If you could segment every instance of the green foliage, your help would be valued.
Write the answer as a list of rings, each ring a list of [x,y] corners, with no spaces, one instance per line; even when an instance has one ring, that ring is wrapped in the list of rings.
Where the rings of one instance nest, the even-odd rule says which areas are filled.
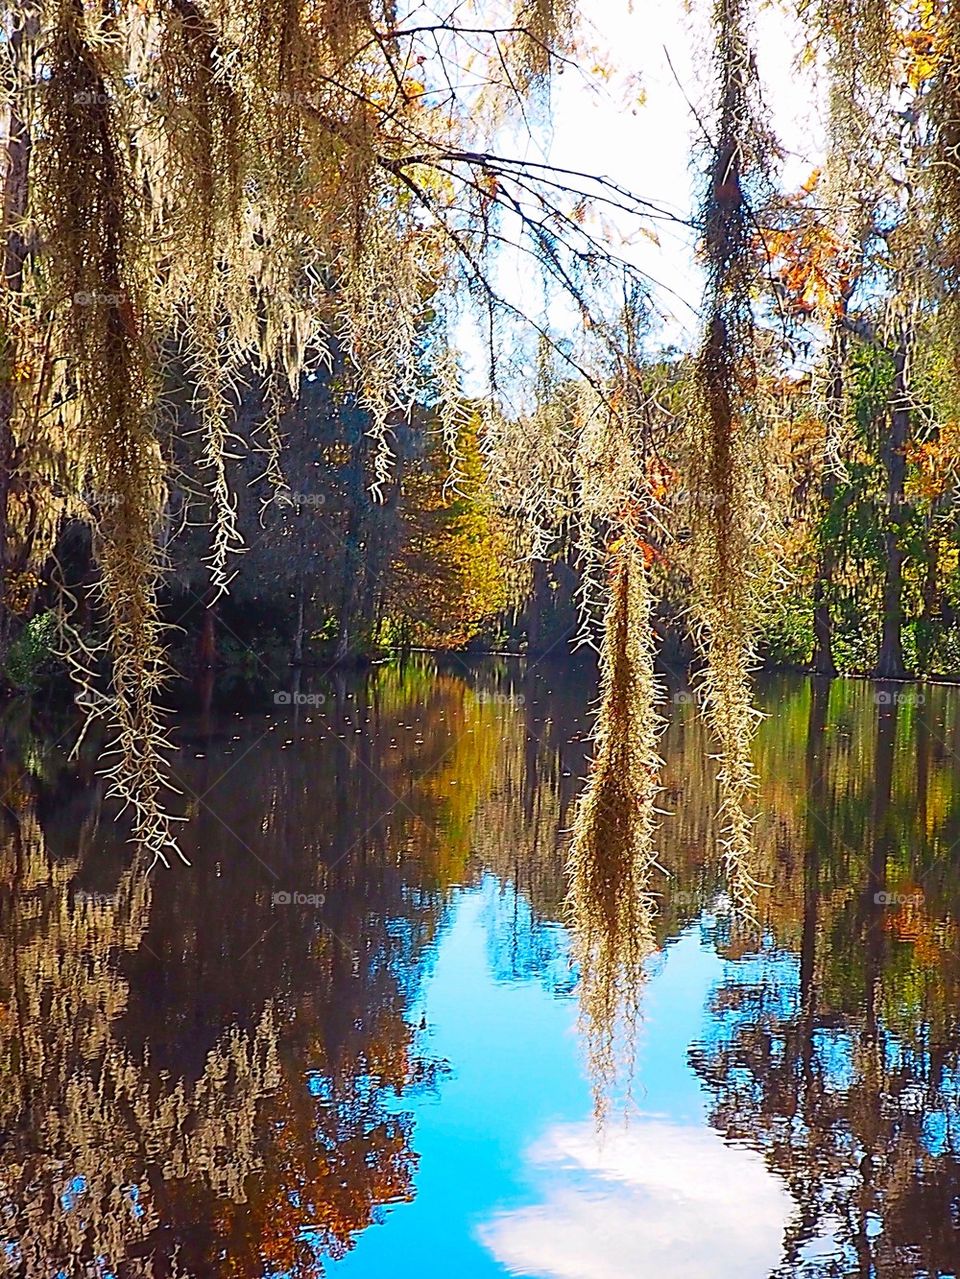
[[[877,424],[885,410],[892,387],[894,369],[890,354],[887,350],[871,343],[864,342],[855,345],[852,349],[850,359],[851,397],[853,402],[856,424],[865,437],[870,437],[875,434]]]
[[[758,638],[758,649],[763,658],[772,665],[801,666],[810,661],[812,644],[809,601],[799,592],[785,592],[771,601],[771,607],[764,616]]]
[[[439,432],[428,437],[426,454],[409,472],[401,489],[402,537],[395,557],[386,575],[385,606],[385,634],[391,643],[457,649],[474,639],[507,608],[510,552],[504,523],[497,513],[487,489],[478,438],[482,420],[474,413],[459,428],[455,444],[457,476],[451,483],[450,464],[442,449]]]
[[[44,676],[49,675],[57,666],[54,650],[56,635],[56,618],[52,612],[47,611],[30,619],[10,648],[3,674],[11,686],[22,692],[34,692],[40,687]]]

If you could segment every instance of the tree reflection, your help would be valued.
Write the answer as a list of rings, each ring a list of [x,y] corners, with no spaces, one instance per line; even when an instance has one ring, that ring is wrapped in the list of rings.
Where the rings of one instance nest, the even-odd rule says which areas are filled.
[[[191,870],[151,878],[122,842],[89,763],[71,773],[33,741],[0,776],[0,930],[0,1270],[20,1279],[318,1276],[391,1207],[415,1196],[418,1158],[410,1098],[443,1087],[448,1065],[432,1056],[421,1023],[422,992],[444,926],[461,893],[485,881],[487,959],[495,980],[532,981],[567,997],[577,980],[562,922],[567,838],[587,762],[590,679],[488,663],[474,672],[421,661],[324,684],[322,703],[209,713],[185,733],[177,767],[192,821],[184,832]],[[945,690],[928,689],[925,704],[879,699],[869,685],[772,680],[764,693],[771,715],[757,734],[764,817],[757,830],[759,929],[748,934],[727,907],[714,842],[715,782],[698,719],[677,701],[666,733],[659,897],[652,941],[661,952],[695,926],[726,961],[691,1059],[711,1096],[711,1120],[727,1138],[756,1146],[789,1185],[798,1207],[786,1238],[780,1277],[945,1275],[956,1262],[960,1195],[960,881],[952,851],[960,837],[959,720]]]
[[[791,875],[793,894],[769,905],[766,933],[755,954],[728,969],[712,998],[708,1031],[690,1055],[713,1097],[712,1121],[727,1138],[755,1145],[786,1180],[799,1206],[786,1238],[780,1275],[952,1275],[960,1250],[960,1031],[955,921],[960,903],[956,870],[930,856],[937,846],[956,837],[958,804],[950,759],[937,753],[938,706],[901,705],[892,697],[872,705],[864,689],[857,700],[840,684],[828,713],[828,686],[816,684],[810,699],[805,762],[805,793],[780,818],[795,828],[807,855]],[[943,786],[950,792],[934,828],[915,817],[930,811]],[[802,903],[801,930],[797,947],[792,902]]]
[[[62,858],[52,854],[37,816],[37,800],[29,775],[11,770],[4,776],[3,841],[3,927],[9,940],[0,977],[0,1060],[0,1122],[4,1138],[0,1209],[0,1236],[7,1273],[28,1276],[48,1275],[59,1267],[69,1274],[102,1274],[109,1260],[127,1256],[131,1246],[146,1243],[157,1228],[156,1182],[191,1175],[204,1178],[214,1194],[241,1195],[246,1177],[257,1164],[251,1109],[274,1084],[276,1031],[272,1005],[263,1006],[250,1032],[229,1028],[209,1052],[199,1077],[175,1082],[151,1071],[146,1054],[136,1055],[114,1036],[113,1028],[128,1006],[129,986],[121,971],[122,961],[143,943],[154,888],[142,860],[135,859],[123,870],[110,892],[82,892],[73,887],[87,841],[82,825],[79,853]],[[143,1261],[130,1268],[130,1275],[154,1273]]]
[[[384,676],[334,693],[323,725],[242,718],[233,734],[219,721],[202,722],[182,754],[185,798],[196,814],[184,843],[192,871],[160,882],[125,851],[111,824],[98,825],[99,788],[79,787],[85,813],[49,794],[22,768],[3,777],[3,931],[0,1116],[4,1140],[0,1209],[0,1260],[10,1275],[179,1275],[321,1274],[324,1260],[341,1256],[387,1204],[411,1198],[416,1160],[403,1095],[435,1086],[443,1065],[422,1056],[409,1016],[452,883],[462,880],[469,855],[468,819],[490,767],[493,719],[479,714],[462,681]],[[278,888],[315,899],[311,907],[273,900]],[[286,750],[292,738],[315,732],[299,753]]]
[[[189,822],[182,843],[192,869],[159,880],[129,855],[93,775],[96,759],[52,780],[21,766],[3,776],[2,925],[7,944],[0,969],[3,1161],[0,1197],[0,1267],[24,1279],[70,1276],[317,1276],[391,1205],[412,1198],[417,1160],[412,1119],[403,1098],[441,1087],[447,1066],[424,1052],[417,1004],[439,931],[457,891],[492,873],[502,882],[491,962],[502,976],[539,976],[558,992],[572,987],[565,937],[557,921],[563,897],[563,834],[583,769],[584,741],[568,728],[583,690],[566,689],[568,719],[560,721],[546,685],[497,666],[473,677],[423,661],[331,682],[315,703],[202,714],[183,734],[177,765]]]

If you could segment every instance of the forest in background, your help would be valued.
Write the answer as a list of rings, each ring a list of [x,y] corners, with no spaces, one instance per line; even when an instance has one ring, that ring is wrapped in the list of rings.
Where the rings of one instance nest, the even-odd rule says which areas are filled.
[[[490,408],[478,400],[442,406],[425,360],[423,400],[394,430],[395,455],[389,481],[375,491],[377,444],[347,371],[310,380],[283,423],[283,489],[273,492],[255,427],[262,406],[248,394],[236,415],[237,452],[227,465],[239,539],[227,594],[211,589],[208,568],[210,508],[194,434],[183,428],[164,526],[170,571],[160,594],[173,665],[184,678],[212,668],[254,683],[263,664],[360,662],[408,648],[568,655],[581,632],[579,548],[573,520],[535,554],[525,553],[521,512],[489,471],[482,445]],[[902,444],[892,441],[897,354],[874,335],[876,318],[862,315],[843,341],[842,401],[824,407],[822,384],[829,367],[793,376],[786,366],[769,388],[778,410],[770,421],[768,482],[774,487],[779,576],[758,627],[758,662],[830,673],[875,674],[885,633],[895,632],[903,660],[889,675],[960,677],[960,510],[957,491],[960,425],[939,366],[948,355],[945,338],[929,320],[911,335],[916,397]],[[75,591],[88,590],[97,575],[91,539],[81,520],[65,519],[42,563],[8,572],[9,646],[2,675],[9,695],[68,685],[56,651],[53,609],[63,580]],[[690,623],[690,583],[669,542],[686,538],[693,494],[683,485],[682,455],[669,444],[687,357],[672,352],[642,372],[656,392],[664,444],[650,471],[669,533],[645,546],[660,601],[656,622],[666,666],[675,672],[697,658]],[[802,242],[785,239],[775,284],[796,323],[808,318],[811,293],[826,288],[828,243],[809,265]],[[558,376],[528,421],[532,433],[544,418],[572,417],[580,386]],[[900,576],[892,617],[884,608],[893,572]],[[456,461],[451,465],[450,418],[456,433]],[[897,497],[890,501],[890,462],[894,465]],[[32,563],[29,536],[18,553]]]

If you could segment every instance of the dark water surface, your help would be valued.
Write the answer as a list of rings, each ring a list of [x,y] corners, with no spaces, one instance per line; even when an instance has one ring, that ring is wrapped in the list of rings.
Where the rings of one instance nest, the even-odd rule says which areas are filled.
[[[903,687],[878,699],[872,685],[776,677],[760,689],[767,718],[757,742],[763,815],[757,829],[758,929],[735,927],[715,859],[713,766],[692,705],[675,699],[667,735],[661,895],[629,1100],[618,1099],[599,1137],[563,918],[565,834],[586,764],[592,682],[586,674],[507,661],[440,670],[428,660],[335,683],[302,683],[315,704],[257,706],[185,723],[175,764],[189,821],[181,840],[193,867],[146,873],[124,844],[90,766],[68,767],[63,745],[23,734],[22,763],[3,763],[0,1015],[0,1273],[32,1278],[329,1275],[333,1279],[484,1279],[511,1274],[556,1279],[956,1278],[960,1269],[960,695],[956,689]]]

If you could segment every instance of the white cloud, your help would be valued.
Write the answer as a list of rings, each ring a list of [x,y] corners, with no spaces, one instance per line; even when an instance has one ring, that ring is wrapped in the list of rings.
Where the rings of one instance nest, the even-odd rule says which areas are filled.
[[[713,1130],[643,1116],[625,1130],[608,1133],[601,1144],[589,1124],[556,1126],[527,1153],[545,1190],[541,1203],[499,1214],[479,1228],[481,1240],[510,1273],[548,1279],[687,1279],[765,1279],[780,1260],[783,1232],[795,1206],[783,1183],[769,1171],[757,1153],[725,1144]]]

